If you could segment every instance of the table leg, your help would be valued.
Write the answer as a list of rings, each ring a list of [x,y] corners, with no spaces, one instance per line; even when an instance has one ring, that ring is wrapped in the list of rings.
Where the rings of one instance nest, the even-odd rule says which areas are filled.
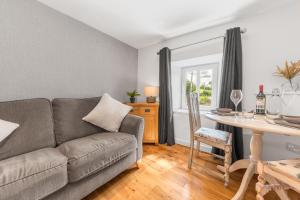
[[[230,166],[229,171],[231,173],[240,169],[247,169],[249,167],[250,163],[250,159],[242,159],[244,160],[240,160],[236,161]],[[218,165],[217,168],[219,170],[222,172],[225,172],[224,166]]]
[[[242,159],[244,160],[239,160],[235,162],[231,165],[229,170],[230,172],[231,173],[240,169],[246,169],[248,168],[250,164],[250,160],[248,159]]]
[[[252,136],[250,143],[250,148],[251,154],[250,159],[250,163],[244,175],[239,189],[235,195],[232,199],[233,200],[242,200],[244,197],[245,193],[252,178],[255,173],[256,173],[257,169],[257,162],[261,160],[262,150],[262,140],[263,132],[255,131],[253,131]]]

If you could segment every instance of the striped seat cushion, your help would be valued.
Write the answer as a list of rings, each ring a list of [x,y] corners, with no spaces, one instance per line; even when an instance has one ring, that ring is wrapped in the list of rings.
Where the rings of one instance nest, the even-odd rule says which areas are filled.
[[[271,161],[267,162],[268,167],[269,166],[276,171],[278,171],[287,174],[300,180],[300,157],[299,159],[287,160]]]
[[[229,133],[225,131],[218,130],[209,128],[200,128],[194,133],[202,137],[203,137],[215,142],[227,143],[230,136],[230,133]]]

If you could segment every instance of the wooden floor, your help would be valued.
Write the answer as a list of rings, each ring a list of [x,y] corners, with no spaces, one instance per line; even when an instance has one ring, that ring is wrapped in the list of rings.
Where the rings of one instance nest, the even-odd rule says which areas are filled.
[[[213,168],[215,168],[215,164],[208,162],[195,157],[192,170],[188,170],[187,163],[188,148],[178,145],[173,146],[171,147],[163,145],[156,146],[152,145],[144,145],[144,153],[142,162],[139,165],[139,169],[135,168],[130,169],[124,172],[108,183],[89,195],[85,200],[172,200],[190,200],[194,199],[201,200],[214,200],[231,199],[238,188],[242,178],[243,170],[232,173],[229,187],[225,188],[222,181],[208,175],[202,170],[202,166]],[[244,200],[255,200],[255,195],[256,195],[254,187],[256,180],[252,180]],[[279,198],[273,193],[271,193],[266,196],[265,200],[276,200]],[[292,192],[291,197],[294,200],[300,200],[300,196]]]

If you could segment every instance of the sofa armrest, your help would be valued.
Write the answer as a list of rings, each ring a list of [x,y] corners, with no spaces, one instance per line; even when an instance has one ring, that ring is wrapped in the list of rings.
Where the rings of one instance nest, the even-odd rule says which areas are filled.
[[[130,115],[129,113],[124,119],[122,123],[119,131],[127,133],[132,134],[136,137],[137,141],[137,148],[138,146],[137,153],[137,160],[141,159],[142,158],[143,150],[143,145],[144,127],[144,119],[141,117],[134,115]]]

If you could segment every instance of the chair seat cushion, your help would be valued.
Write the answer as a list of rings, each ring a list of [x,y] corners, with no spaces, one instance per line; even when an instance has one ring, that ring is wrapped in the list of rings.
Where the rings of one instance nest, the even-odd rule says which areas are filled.
[[[35,151],[0,161],[0,199],[17,199],[24,200],[41,199],[54,192],[66,185],[68,180],[67,177],[67,158],[63,155],[55,148],[46,148]]]
[[[103,169],[113,164],[126,156],[130,153],[136,150],[137,146],[137,142],[135,136],[125,133],[113,133],[101,133],[95,134],[82,138],[72,140],[60,145],[58,148],[62,153],[68,157],[68,174],[69,182],[75,182],[82,179]]]
[[[210,140],[214,142],[219,142],[227,144],[228,141],[231,135],[231,134],[225,131],[218,130],[209,128],[199,128],[195,133],[195,134]]]
[[[279,172],[289,175],[299,180],[300,182],[300,159],[294,159],[292,160],[287,160],[271,161],[267,162],[267,165],[271,167],[271,169],[272,169]]]

